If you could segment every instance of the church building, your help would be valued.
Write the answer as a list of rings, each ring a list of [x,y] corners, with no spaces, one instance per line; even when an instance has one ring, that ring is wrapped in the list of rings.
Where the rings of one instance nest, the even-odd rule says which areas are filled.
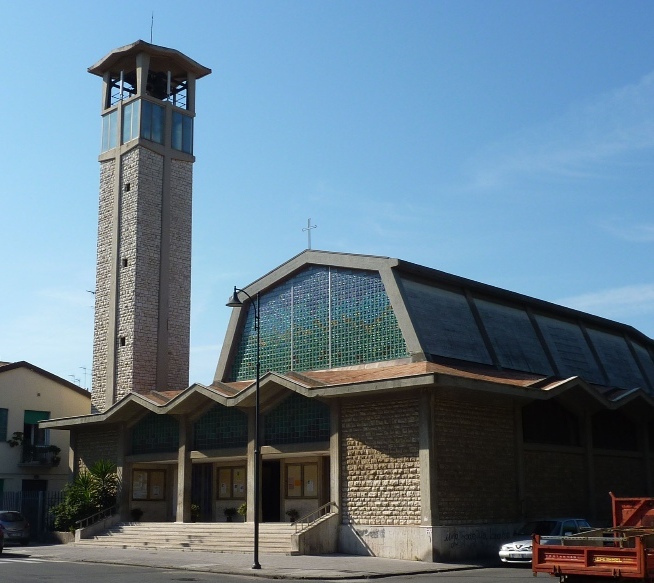
[[[247,522],[255,519],[255,475],[260,474],[261,521],[280,522],[315,512],[323,518],[307,528],[303,552],[340,552],[429,561],[495,556],[500,543],[524,520],[547,516],[581,515],[595,522],[610,522],[609,490],[621,496],[654,495],[654,341],[630,326],[394,258],[306,250],[236,293],[243,302],[232,314],[212,384],[187,386],[189,342],[190,223],[195,82],[211,71],[176,51],[140,41],[112,52],[89,70],[103,78],[103,117],[92,414],[43,422],[42,427],[69,430],[76,472],[102,458],[116,462],[121,478],[120,510],[127,521],[131,508],[142,508],[144,521],[189,522],[192,504],[199,508],[199,521],[226,521],[224,509],[245,505]],[[255,427],[259,427],[259,452],[255,451]]]

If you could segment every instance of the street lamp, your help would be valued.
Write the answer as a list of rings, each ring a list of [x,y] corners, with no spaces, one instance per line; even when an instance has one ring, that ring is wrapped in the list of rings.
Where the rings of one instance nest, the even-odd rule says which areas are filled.
[[[255,317],[256,343],[256,369],[255,392],[255,417],[254,456],[255,460],[254,479],[254,497],[255,501],[254,512],[254,561],[251,569],[261,569],[258,556],[259,554],[259,526],[260,518],[259,514],[260,504],[260,444],[259,435],[260,413],[260,316],[259,293],[256,294],[256,302],[254,302],[251,296],[244,290],[240,289],[235,286],[233,294],[227,303],[227,307],[242,307],[243,305],[237,294],[242,293],[253,303]]]

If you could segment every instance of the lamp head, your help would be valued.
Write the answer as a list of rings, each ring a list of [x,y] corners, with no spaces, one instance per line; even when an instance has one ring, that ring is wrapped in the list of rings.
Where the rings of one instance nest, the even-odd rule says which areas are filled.
[[[226,305],[228,307],[234,308],[241,307],[242,307],[243,304],[241,300],[239,299],[237,289],[238,288],[234,287],[234,291],[232,296],[229,299]]]

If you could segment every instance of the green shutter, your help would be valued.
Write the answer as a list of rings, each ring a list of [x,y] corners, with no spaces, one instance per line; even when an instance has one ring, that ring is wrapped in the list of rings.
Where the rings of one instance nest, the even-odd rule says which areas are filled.
[[[39,411],[25,410],[24,417],[24,423],[30,425],[35,425],[39,422],[50,418],[50,412],[46,411]]]
[[[7,435],[8,413],[8,409],[4,408],[0,408],[0,441],[7,441]]]

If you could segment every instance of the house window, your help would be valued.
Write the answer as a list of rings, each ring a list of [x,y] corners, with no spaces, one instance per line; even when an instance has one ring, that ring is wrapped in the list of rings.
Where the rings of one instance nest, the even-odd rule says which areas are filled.
[[[49,444],[49,430],[39,428],[38,423],[50,418],[50,412],[44,411],[25,410],[24,415],[24,434],[23,443],[38,446]]]
[[[134,470],[132,476],[132,500],[139,500],[154,501],[165,500],[165,470]]]
[[[218,473],[218,486],[217,490],[219,499],[245,499],[247,490],[246,473],[245,465],[238,467],[227,467],[219,468]]]
[[[318,496],[317,481],[317,464],[313,463],[307,464],[286,464],[286,498],[315,498]]]
[[[7,441],[7,435],[8,413],[8,409],[4,408],[0,408],[0,441]]]

